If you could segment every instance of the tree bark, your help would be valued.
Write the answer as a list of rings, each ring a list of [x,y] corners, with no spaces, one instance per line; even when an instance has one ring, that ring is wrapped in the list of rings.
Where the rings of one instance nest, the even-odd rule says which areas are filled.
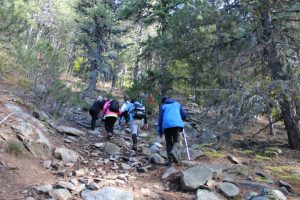
[[[88,87],[85,91],[84,96],[86,96],[91,97],[94,90],[95,90],[96,86],[98,71],[97,73],[97,68],[94,66],[90,68],[89,75],[89,83]]]
[[[271,9],[272,1],[268,0],[262,0],[264,7],[262,14],[262,24],[263,28],[264,42],[267,44],[263,52],[263,53],[267,53],[266,58],[267,56],[267,61],[270,72],[271,79],[276,81],[281,80],[288,80],[291,78],[286,75],[286,73],[282,73],[283,67],[278,58],[278,55],[276,49],[276,44],[272,36],[272,15]],[[287,132],[288,140],[289,144],[292,149],[296,149],[300,150],[300,135],[299,122],[296,115],[294,115],[293,108],[294,103],[287,100],[286,94],[282,94],[279,100],[280,108],[282,112],[284,120],[285,127]]]

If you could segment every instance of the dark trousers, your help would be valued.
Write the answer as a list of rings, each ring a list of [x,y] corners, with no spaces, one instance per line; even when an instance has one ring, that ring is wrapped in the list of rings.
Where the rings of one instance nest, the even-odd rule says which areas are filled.
[[[94,130],[96,125],[96,121],[98,118],[98,114],[100,113],[93,111],[95,110],[89,110],[89,112],[92,118],[91,123],[91,129]]]
[[[105,128],[107,132],[108,133],[109,133],[113,134],[113,130],[115,122],[116,122],[117,118],[112,116],[108,116],[110,117],[106,117],[105,120]]]
[[[179,127],[174,127],[172,128],[168,128],[164,130],[166,145],[166,149],[168,156],[171,151],[173,147],[174,143],[178,143],[178,139],[179,133],[181,130],[181,128]]]

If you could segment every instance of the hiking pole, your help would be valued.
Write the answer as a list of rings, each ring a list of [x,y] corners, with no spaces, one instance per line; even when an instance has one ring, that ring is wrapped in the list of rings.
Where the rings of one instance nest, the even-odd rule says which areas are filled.
[[[183,130],[183,134],[185,142],[186,149],[187,151],[188,158],[190,161],[190,156],[188,146],[186,137],[184,129]]]

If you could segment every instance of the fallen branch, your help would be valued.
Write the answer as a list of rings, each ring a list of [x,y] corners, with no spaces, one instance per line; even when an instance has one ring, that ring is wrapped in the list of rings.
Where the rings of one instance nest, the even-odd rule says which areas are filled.
[[[15,113],[11,113],[5,117],[1,122],[0,120],[0,126],[3,122],[4,124],[4,120],[5,122],[9,117],[13,115]]]
[[[272,122],[267,124],[266,126],[262,128],[257,132],[255,134],[254,133],[252,137],[254,137],[264,130],[265,129],[274,124],[283,119],[283,117],[281,117],[276,120]]]

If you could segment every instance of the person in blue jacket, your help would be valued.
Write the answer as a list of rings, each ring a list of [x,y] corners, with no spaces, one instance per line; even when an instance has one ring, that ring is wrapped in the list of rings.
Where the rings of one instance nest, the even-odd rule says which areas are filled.
[[[172,165],[172,162],[178,163],[179,162],[178,153],[178,140],[179,134],[182,130],[184,127],[184,121],[186,118],[186,113],[178,102],[173,99],[164,97],[162,100],[162,104],[159,111],[158,124],[158,133],[160,137],[162,137],[164,133],[165,137],[166,145],[166,149],[169,160],[168,165]]]

